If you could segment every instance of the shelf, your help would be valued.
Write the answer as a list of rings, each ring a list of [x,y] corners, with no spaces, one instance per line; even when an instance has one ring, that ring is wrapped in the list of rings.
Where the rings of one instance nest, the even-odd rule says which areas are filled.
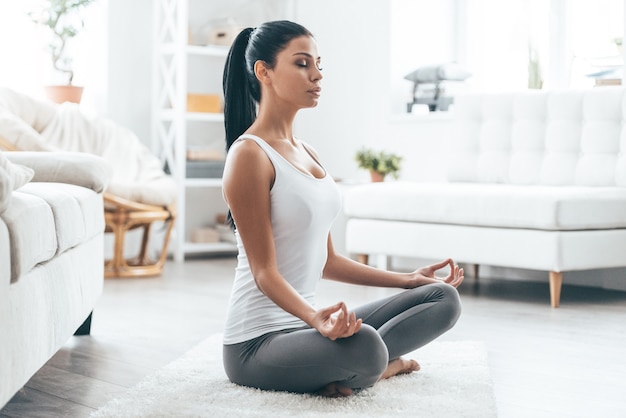
[[[185,253],[214,253],[237,254],[236,244],[228,243],[191,243],[189,233],[197,224],[208,225],[212,216],[224,211],[225,201],[216,198],[222,187],[222,178],[206,176],[222,176],[217,167],[206,167],[190,163],[197,160],[186,160],[190,144],[214,147],[216,140],[225,136],[224,113],[188,112],[187,109],[204,109],[188,105],[191,93],[219,95],[223,101],[221,90],[224,64],[230,51],[230,45],[197,45],[209,41],[204,35],[198,36],[205,29],[198,26],[203,16],[238,14],[238,8],[232,4],[228,7],[216,0],[161,0],[154,2],[156,27],[160,29],[155,33],[153,78],[154,98],[152,111],[155,137],[161,147],[160,154],[172,173],[177,185],[177,216],[172,245],[175,261],[184,261]],[[277,20],[288,18],[293,8],[291,0],[264,0],[250,3],[250,19],[255,20],[262,15],[268,15],[262,20]],[[206,207],[196,208],[195,204],[206,193],[217,196]],[[216,106],[205,109],[223,110]],[[187,177],[195,174],[202,177]]]
[[[185,178],[185,187],[222,187],[222,178]]]
[[[227,56],[229,51],[229,47],[225,46],[215,45],[208,45],[204,46],[196,45],[185,45],[185,51],[188,55],[203,56],[214,57],[218,57],[222,58]],[[158,52],[164,55],[170,55],[174,54],[177,50],[178,46],[173,43],[165,43],[159,47]]]
[[[391,123],[415,123],[444,122],[448,122],[452,120],[453,110],[447,111],[428,112],[420,113],[416,112],[414,113],[410,113],[394,114],[389,116],[388,121]]]
[[[194,112],[184,112],[185,120],[190,121],[218,122],[224,122],[224,117],[223,113]],[[175,113],[173,109],[165,109],[160,112],[160,116],[162,120],[173,120],[175,117]]]
[[[229,47],[225,46],[215,45],[208,45],[204,46],[192,45],[188,45],[186,50],[189,55],[209,56],[216,57],[226,57],[229,51]]]
[[[199,243],[185,242],[184,247],[184,252],[187,253],[237,253],[237,247],[234,243],[226,242],[203,243]]]
[[[224,117],[223,113],[213,113],[191,112],[187,112],[185,117],[189,121],[196,121],[219,122],[224,122]]]

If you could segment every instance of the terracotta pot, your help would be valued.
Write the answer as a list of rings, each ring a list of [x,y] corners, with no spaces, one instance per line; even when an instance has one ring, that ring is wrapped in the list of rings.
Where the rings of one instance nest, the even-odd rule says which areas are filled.
[[[381,173],[373,171],[370,171],[371,179],[372,182],[383,182],[385,178],[385,175]]]
[[[83,91],[83,87],[76,86],[72,85],[54,85],[52,86],[46,86],[44,87],[47,97],[52,101],[56,103],[72,102],[73,103],[80,103]]]

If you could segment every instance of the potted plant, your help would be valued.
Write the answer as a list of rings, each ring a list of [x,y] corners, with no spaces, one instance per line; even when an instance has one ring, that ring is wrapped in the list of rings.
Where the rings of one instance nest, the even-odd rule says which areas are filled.
[[[614,43],[619,54],[621,57],[623,54],[623,47],[622,42],[623,44],[623,38],[621,37],[617,37],[613,39],[613,43]]]
[[[85,25],[78,12],[95,0],[45,0],[40,3],[38,10],[28,13],[33,22],[44,27],[50,37],[48,48],[51,58],[53,68],[64,76],[66,83],[61,85],[47,86],[46,91],[52,101],[61,103],[65,101],[80,102],[83,88],[72,84],[74,76],[72,60],[67,51],[68,42],[77,35]]]
[[[377,182],[384,181],[387,174],[391,175],[396,179],[398,178],[398,174],[402,157],[392,153],[388,153],[384,151],[377,151],[370,149],[364,148],[357,152],[355,158],[358,164],[359,168],[363,168],[369,170],[371,175],[372,181]]]

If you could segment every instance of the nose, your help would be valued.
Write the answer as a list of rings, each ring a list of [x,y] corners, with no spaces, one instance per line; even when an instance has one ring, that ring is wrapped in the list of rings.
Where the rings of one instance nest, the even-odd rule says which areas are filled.
[[[315,68],[312,75],[312,80],[314,81],[318,81],[322,79],[323,77],[323,76],[320,69],[316,66],[313,68]]]

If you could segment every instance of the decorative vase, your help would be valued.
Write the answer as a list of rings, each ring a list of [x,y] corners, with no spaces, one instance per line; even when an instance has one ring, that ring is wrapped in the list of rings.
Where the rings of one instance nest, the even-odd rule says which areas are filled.
[[[45,86],[44,89],[48,98],[52,101],[56,103],[62,103],[67,102],[76,103],[80,103],[82,96],[83,91],[83,87],[76,86],[72,85],[52,85],[50,86]]]
[[[385,175],[379,172],[374,171],[370,171],[371,179],[372,182],[383,182],[385,178]]]

